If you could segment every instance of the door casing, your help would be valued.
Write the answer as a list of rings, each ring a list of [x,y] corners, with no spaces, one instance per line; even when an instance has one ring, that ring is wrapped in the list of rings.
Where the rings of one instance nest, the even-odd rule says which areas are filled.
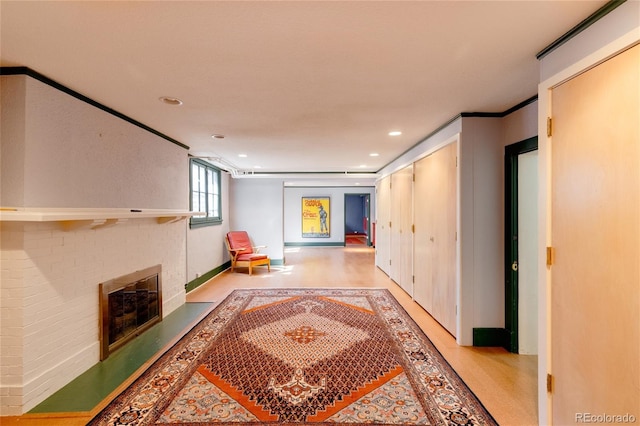
[[[505,147],[505,259],[504,263],[505,289],[505,335],[503,343],[503,347],[513,353],[518,353],[518,275],[517,266],[514,271],[513,265],[518,263],[518,156],[538,149],[538,137],[536,136]]]
[[[350,197],[356,197],[363,198],[364,202],[365,208],[363,212],[363,217],[366,221],[366,226],[364,230],[366,234],[367,238],[367,247],[372,245],[371,231],[370,208],[370,193],[344,193],[344,200],[345,212],[344,216],[345,220],[345,230],[347,227],[347,199]]]

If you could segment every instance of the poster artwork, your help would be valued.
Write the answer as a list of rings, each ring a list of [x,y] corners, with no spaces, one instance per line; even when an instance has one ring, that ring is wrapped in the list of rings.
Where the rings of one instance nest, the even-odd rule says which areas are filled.
[[[330,197],[302,197],[302,237],[313,238],[326,238],[330,237]]]

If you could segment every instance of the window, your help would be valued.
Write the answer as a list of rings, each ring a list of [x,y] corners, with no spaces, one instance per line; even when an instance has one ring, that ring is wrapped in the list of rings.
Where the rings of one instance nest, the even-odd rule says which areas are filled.
[[[191,168],[190,172],[191,176],[191,198],[190,207],[192,211],[204,212],[204,215],[194,216],[191,219],[190,224],[191,228],[222,223],[221,211],[220,188],[221,190],[220,170],[212,165],[204,161],[196,159],[191,159]]]

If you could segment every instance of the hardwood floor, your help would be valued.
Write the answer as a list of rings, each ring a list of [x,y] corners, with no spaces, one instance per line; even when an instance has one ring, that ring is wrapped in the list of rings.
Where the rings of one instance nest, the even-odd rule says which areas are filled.
[[[235,288],[320,287],[380,287],[389,289],[461,377],[501,425],[537,425],[537,356],[512,354],[501,348],[462,347],[458,345],[453,337],[383,272],[374,265],[374,249],[350,246],[345,248],[338,247],[324,248],[315,247],[289,248],[285,250],[286,261],[284,266],[272,266],[270,274],[262,267],[255,268],[252,277],[243,269],[233,273],[226,271],[187,295],[187,302],[219,302]]]
[[[356,287],[388,288],[396,298],[424,331],[438,349],[480,400],[500,425],[537,425],[537,357],[512,354],[501,348],[458,347],[455,339],[384,273],[374,265],[374,249],[363,246],[323,248],[318,247],[290,248],[285,249],[286,265],[272,266],[270,274],[264,267],[256,267],[251,277],[245,268],[233,273],[226,271],[187,294],[187,302],[206,302],[219,303],[235,288],[245,288]],[[1,417],[1,425],[83,425],[91,418],[88,413],[68,413],[33,414],[16,417]]]

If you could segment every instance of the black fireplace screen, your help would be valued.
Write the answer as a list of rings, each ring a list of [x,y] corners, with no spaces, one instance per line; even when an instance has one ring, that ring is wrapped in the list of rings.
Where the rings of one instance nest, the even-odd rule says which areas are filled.
[[[162,319],[161,276],[161,266],[157,265],[150,268],[120,277],[100,284],[101,336],[101,360],[107,359],[109,354]]]

